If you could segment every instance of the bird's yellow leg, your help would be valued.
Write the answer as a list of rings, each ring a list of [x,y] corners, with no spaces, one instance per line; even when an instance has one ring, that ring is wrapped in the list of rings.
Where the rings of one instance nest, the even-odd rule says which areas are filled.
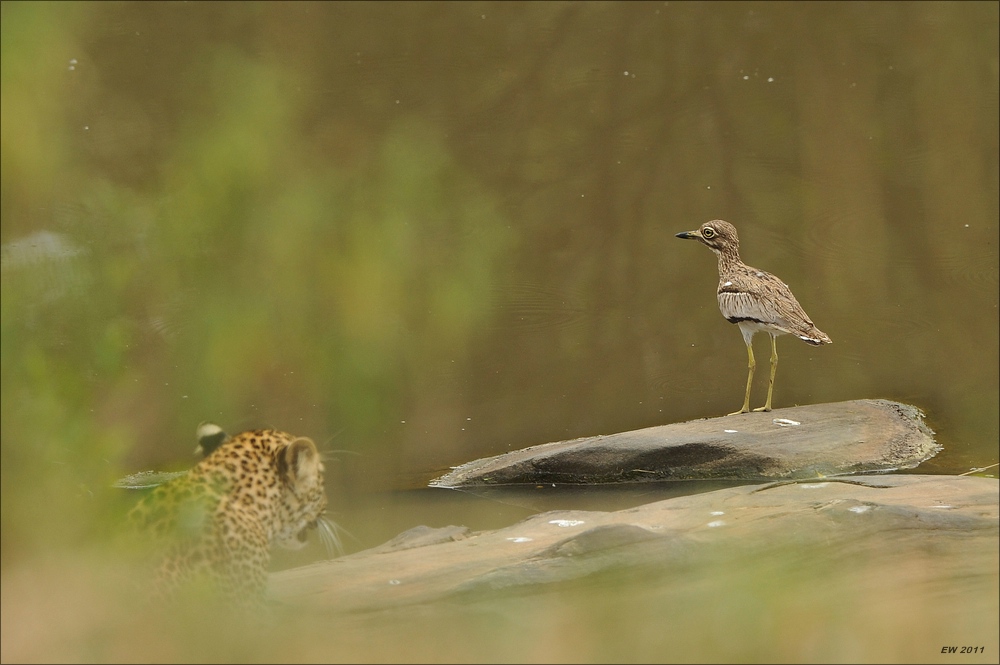
[[[748,376],[744,403],[741,410],[728,414],[729,415],[736,415],[749,412],[749,401],[753,375],[754,375],[755,365],[755,360],[751,343],[747,343],[748,357]]]
[[[755,411],[771,411],[771,407],[773,387],[777,363],[776,342],[776,336],[771,335],[772,352],[770,362],[771,368],[768,392],[766,402],[764,406],[753,410]]]

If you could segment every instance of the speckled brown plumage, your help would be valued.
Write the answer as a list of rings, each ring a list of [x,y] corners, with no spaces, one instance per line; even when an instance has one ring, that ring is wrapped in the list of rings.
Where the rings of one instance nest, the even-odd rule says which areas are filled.
[[[813,324],[786,284],[773,275],[744,264],[739,257],[739,240],[735,227],[721,219],[704,223],[698,230],[676,234],[678,238],[698,240],[714,251],[718,257],[719,283],[717,294],[720,310],[729,322],[739,325],[748,350],[748,366],[749,372],[743,407],[732,415],[748,412],[750,391],[755,364],[752,348],[752,337],[757,331],[770,334],[772,344],[771,373],[766,404],[754,411],[770,411],[777,358],[775,337],[784,334],[791,334],[810,344],[817,345],[832,343],[830,338]]]

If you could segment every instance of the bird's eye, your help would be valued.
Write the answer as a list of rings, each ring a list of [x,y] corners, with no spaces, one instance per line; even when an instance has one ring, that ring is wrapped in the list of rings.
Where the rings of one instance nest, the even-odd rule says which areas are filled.
[[[710,239],[715,236],[716,233],[714,229],[710,227],[706,227],[702,233],[703,237]]]

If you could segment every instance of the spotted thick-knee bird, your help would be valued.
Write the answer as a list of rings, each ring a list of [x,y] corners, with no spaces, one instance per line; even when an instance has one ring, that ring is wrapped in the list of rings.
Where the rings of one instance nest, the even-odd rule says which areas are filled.
[[[675,234],[677,238],[698,240],[714,251],[718,257],[719,284],[717,293],[720,311],[728,321],[739,326],[748,350],[748,376],[744,402],[740,410],[728,415],[735,415],[748,412],[751,386],[756,364],[752,347],[753,334],[766,331],[771,337],[771,369],[767,398],[764,406],[753,411],[770,411],[777,360],[776,339],[779,335],[790,334],[812,345],[830,344],[833,340],[813,324],[786,284],[773,275],[744,264],[739,257],[739,242],[736,230],[729,222],[714,220],[702,224],[697,230]]]

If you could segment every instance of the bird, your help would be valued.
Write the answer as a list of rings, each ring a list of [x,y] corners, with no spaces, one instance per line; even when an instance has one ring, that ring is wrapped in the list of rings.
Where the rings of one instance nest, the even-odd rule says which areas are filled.
[[[748,376],[744,401],[741,410],[727,415],[737,415],[749,412],[749,401],[752,381],[756,365],[752,345],[752,338],[756,332],[767,332],[771,338],[770,376],[766,403],[753,411],[771,411],[774,380],[777,363],[776,338],[784,334],[791,334],[811,345],[832,344],[831,338],[815,326],[785,283],[774,275],[744,264],[740,259],[738,235],[734,225],[722,220],[712,220],[703,224],[696,230],[676,234],[677,238],[697,240],[709,247],[718,257],[719,282],[717,296],[722,315],[730,322],[739,326],[748,351]]]

